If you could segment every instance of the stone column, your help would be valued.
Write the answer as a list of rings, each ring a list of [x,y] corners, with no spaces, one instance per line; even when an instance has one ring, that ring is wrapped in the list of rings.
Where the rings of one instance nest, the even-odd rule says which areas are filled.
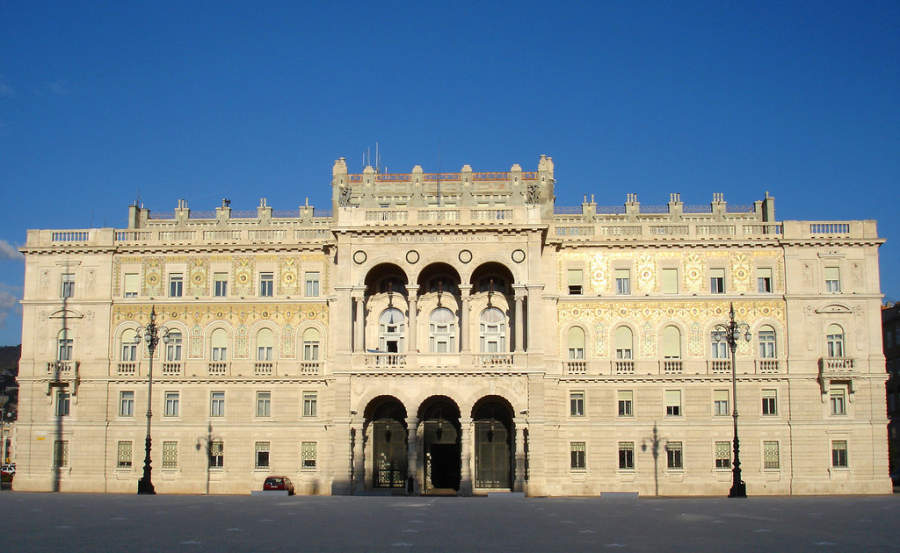
[[[352,487],[353,493],[361,493],[365,491],[365,473],[364,450],[364,425],[363,421],[354,421],[352,424],[353,433],[352,462]]]
[[[459,285],[461,296],[461,304],[459,334],[460,350],[463,354],[471,351],[469,337],[470,333],[469,322],[469,304],[472,285]]]
[[[409,315],[408,316],[408,336],[407,353],[418,353],[417,340],[417,303],[418,285],[407,285]]]
[[[407,428],[408,449],[407,454],[407,493],[411,495],[418,495],[417,461],[418,451],[417,447],[418,437],[418,420],[415,416],[406,418]],[[410,490],[410,481],[412,482]]]
[[[533,323],[539,319],[539,300],[543,289],[543,285],[529,285],[527,292],[527,349],[528,353],[542,351],[543,347],[538,332],[538,325]]]
[[[524,491],[525,473],[525,446],[524,433],[527,427],[525,421],[520,419],[513,419],[515,431],[515,472],[514,487],[513,491],[520,492]]]
[[[471,496],[474,490],[472,464],[474,462],[473,447],[473,436],[474,428],[473,419],[469,417],[460,417],[461,443],[461,478],[459,491],[459,495],[464,496]]]
[[[364,332],[365,304],[363,291],[355,290],[352,293],[353,303],[355,307],[355,317],[353,327],[353,351],[357,353],[364,353]]]
[[[524,318],[523,301],[526,296],[525,287],[516,285],[518,286],[514,286],[515,291],[514,304],[515,339],[515,353],[524,353]]]

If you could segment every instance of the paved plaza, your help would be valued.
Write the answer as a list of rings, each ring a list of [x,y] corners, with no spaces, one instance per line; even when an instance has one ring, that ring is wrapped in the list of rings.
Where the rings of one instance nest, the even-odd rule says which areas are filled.
[[[184,551],[189,552],[431,552],[676,551],[681,552],[766,551],[878,552],[900,550],[897,521],[900,516],[900,496],[786,497],[757,497],[739,501],[722,498],[525,498],[517,494],[467,498],[445,497],[167,496],[1,493],[0,510],[3,514],[3,536],[0,547],[5,552],[93,551],[128,552]]]

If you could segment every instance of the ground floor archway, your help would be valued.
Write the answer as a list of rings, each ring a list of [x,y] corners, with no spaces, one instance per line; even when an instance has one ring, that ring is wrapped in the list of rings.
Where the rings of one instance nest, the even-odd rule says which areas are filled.
[[[475,430],[475,467],[474,482],[475,488],[492,489],[513,489],[513,478],[515,471],[514,457],[515,431],[513,424],[514,413],[508,401],[499,396],[486,396],[477,402],[473,408],[472,414]]]
[[[423,493],[439,493],[459,490],[461,479],[461,443],[462,433],[459,408],[453,400],[445,396],[432,396],[423,402],[418,413],[422,425],[423,477]]]
[[[372,488],[405,488],[407,484],[408,469],[407,462],[407,444],[406,409],[399,400],[391,396],[382,396],[372,401],[366,413],[366,417],[372,442]]]

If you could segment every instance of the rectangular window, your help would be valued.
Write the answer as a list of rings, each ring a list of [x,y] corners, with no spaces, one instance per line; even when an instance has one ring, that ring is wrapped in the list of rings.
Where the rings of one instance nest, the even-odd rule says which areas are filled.
[[[163,441],[163,452],[162,469],[173,469],[177,468],[177,441]]]
[[[574,391],[570,393],[570,416],[584,416],[585,412],[585,395],[583,391]]]
[[[570,470],[586,470],[586,446],[585,442],[570,442]]]
[[[717,441],[715,444],[715,469],[731,469],[731,443],[727,441]]]
[[[126,273],[124,276],[124,298],[133,298],[138,296],[139,290],[139,273]]]
[[[303,417],[313,417],[317,416],[317,392],[303,392]]]
[[[255,469],[269,469],[270,453],[270,442],[255,442]]]
[[[757,275],[758,293],[770,293],[773,291],[772,286],[772,268],[757,268]]]
[[[209,468],[222,468],[224,465],[224,443],[221,441],[213,441],[209,443],[208,458],[208,464]]]
[[[180,399],[180,393],[176,391],[167,391],[164,396],[165,400],[164,411],[164,416],[169,417],[179,417]]]
[[[57,394],[57,401],[56,416],[60,417],[64,416],[68,416],[70,413],[70,396],[68,392],[58,391]]]
[[[571,295],[583,295],[583,273],[582,269],[570,269],[567,271],[568,279],[568,293]]]
[[[132,417],[134,414],[134,391],[120,391],[119,414],[120,417]]]
[[[117,445],[117,469],[128,469],[132,468],[132,441],[119,441]]]
[[[679,470],[683,469],[683,459],[682,442],[668,442],[666,446],[667,456],[667,465],[668,469]]]
[[[664,394],[665,396],[665,400],[666,416],[681,416],[681,390],[666,390]]]
[[[630,295],[631,292],[630,287],[630,269],[615,269],[616,295]]]
[[[619,470],[634,470],[634,442],[619,442],[618,447],[618,466]]]
[[[70,298],[74,296],[75,277],[73,273],[65,273],[61,275],[61,281],[60,298],[65,299]]]
[[[183,275],[180,273],[174,273],[169,275],[169,297],[182,297],[183,293]]]
[[[831,442],[832,463],[832,467],[837,468],[848,468],[848,445],[846,440],[835,440]]]
[[[678,294],[678,271],[674,268],[662,268],[661,289],[664,294]]]
[[[301,468],[305,470],[314,470],[317,466],[317,442],[302,442],[301,447],[301,461],[302,463]]]
[[[764,441],[763,443],[764,469],[769,470],[780,470],[780,464],[779,441]]]
[[[728,345],[724,339],[720,340],[719,341],[717,333],[713,332],[710,336],[711,352],[712,359],[717,360],[729,360],[728,349]]]
[[[773,416],[777,415],[777,391],[773,389],[764,389],[761,394],[762,406],[762,416]]]
[[[846,415],[846,393],[844,388],[840,387],[835,387],[830,389],[830,410],[832,415]]]
[[[274,274],[270,272],[260,273],[259,297],[272,297],[274,290]]]
[[[728,390],[714,390],[714,415],[719,416],[725,416],[729,415],[729,394]]]
[[[54,468],[63,468],[69,466],[69,442],[66,440],[57,440],[54,442],[53,455],[53,464]]]
[[[271,409],[271,393],[267,391],[259,391],[256,395],[256,417],[269,417]]]
[[[214,297],[227,297],[228,279],[228,273],[214,273],[213,277],[214,285]]]
[[[633,416],[633,390],[621,390],[617,392],[618,416],[623,417],[629,417]]]
[[[320,290],[320,272],[307,272],[305,275],[305,293],[306,297],[318,297]]]
[[[721,268],[710,268],[710,294],[725,294],[725,269]]]
[[[824,267],[826,292],[831,293],[841,293],[840,272],[839,267]]]
[[[221,391],[211,392],[210,401],[210,417],[223,417],[225,413],[225,392]]]

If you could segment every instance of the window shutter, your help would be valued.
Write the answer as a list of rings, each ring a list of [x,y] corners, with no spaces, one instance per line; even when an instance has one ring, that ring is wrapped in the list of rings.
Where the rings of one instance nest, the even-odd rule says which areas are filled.
[[[307,328],[303,333],[302,338],[303,342],[315,342],[319,341],[319,333],[317,329],[313,328]]]
[[[139,288],[139,275],[135,273],[126,273],[124,281],[124,289],[126,294],[132,294],[137,295]]]
[[[680,405],[681,401],[681,394],[680,390],[665,390],[665,405]]]
[[[675,358],[679,358],[681,354],[680,347],[680,333],[678,329],[672,326],[664,328],[663,337],[663,355],[666,357]]]
[[[615,278],[618,279],[628,279],[630,276],[630,270],[628,269],[616,269],[615,272]]]
[[[274,347],[274,340],[272,331],[268,329],[261,329],[257,335],[257,347],[266,347],[270,348]]]
[[[672,268],[662,269],[662,292],[665,293],[673,294],[678,292],[677,273],[677,269]]]
[[[761,278],[767,278],[771,279],[772,277],[772,269],[770,268],[760,268],[756,271],[758,271],[758,277]]]
[[[226,339],[227,341],[226,332],[222,329],[218,329],[213,332],[211,340],[211,344],[213,348],[225,348],[227,344]]]
[[[726,390],[714,390],[714,402],[727,402],[729,399],[729,392]]]
[[[623,401],[632,401],[633,399],[633,391],[631,390],[620,390],[622,391],[618,391],[618,400]]]
[[[725,274],[725,269],[723,268],[711,268],[710,271],[710,277],[713,278],[723,278],[724,280]]]
[[[633,338],[631,329],[625,326],[619,326],[615,332],[615,349],[623,349],[632,350]]]
[[[825,270],[825,280],[833,280],[837,281],[840,280],[839,275],[839,267],[825,267],[824,272]]]
[[[574,327],[569,330],[568,337],[568,348],[582,349],[584,348],[585,338],[584,331],[579,327]]]
[[[581,286],[583,283],[583,271],[580,269],[568,269],[568,285],[573,286]]]

